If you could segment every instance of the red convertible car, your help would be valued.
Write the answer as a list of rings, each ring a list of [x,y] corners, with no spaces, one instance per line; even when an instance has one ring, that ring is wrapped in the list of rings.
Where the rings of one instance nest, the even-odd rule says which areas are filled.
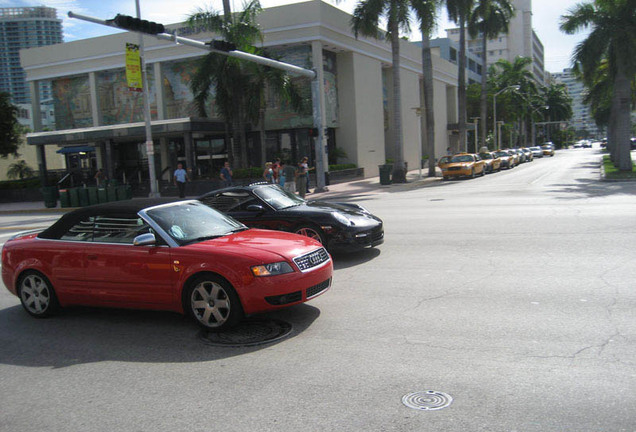
[[[66,306],[83,305],[123,308],[166,310],[189,314],[205,329],[221,330],[236,324],[244,315],[273,310],[307,301],[330,289],[333,269],[331,257],[319,242],[304,236],[288,233],[248,228],[241,223],[197,201],[184,201],[168,203],[156,199],[118,202],[87,207],[68,213],[44,231],[18,234],[6,242],[2,250],[2,278],[6,287],[19,298],[25,310],[34,317],[45,317]]]

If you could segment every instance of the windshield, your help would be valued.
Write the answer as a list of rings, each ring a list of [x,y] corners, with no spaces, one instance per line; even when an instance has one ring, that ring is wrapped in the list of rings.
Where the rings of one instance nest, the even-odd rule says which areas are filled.
[[[180,245],[221,237],[247,228],[241,223],[199,202],[181,202],[174,204],[161,206],[150,209],[145,213],[153,220],[171,237]]]
[[[488,153],[480,153],[480,157],[483,159],[492,159],[492,155]]]
[[[464,155],[460,156],[454,156],[451,160],[451,162],[455,163],[458,162],[473,162],[474,160],[472,156],[468,155]]]
[[[495,155],[498,157],[503,157],[510,156],[507,152],[500,151],[495,153]]]
[[[300,205],[306,202],[303,198],[289,192],[285,191],[277,185],[271,185],[269,186],[259,187],[253,190],[255,195],[278,211],[279,210]]]

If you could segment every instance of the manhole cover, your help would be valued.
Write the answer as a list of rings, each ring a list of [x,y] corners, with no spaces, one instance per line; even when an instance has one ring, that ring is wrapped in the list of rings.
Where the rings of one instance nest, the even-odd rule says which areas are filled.
[[[442,392],[428,390],[430,391],[423,391],[411,393],[403,396],[402,403],[409,408],[420,410],[437,410],[445,408],[449,406],[453,400],[451,396]]]
[[[203,342],[210,345],[238,347],[251,346],[268,343],[284,338],[292,331],[292,325],[284,321],[275,319],[263,319],[259,320],[247,320],[240,323],[235,327],[226,331],[218,332],[201,330],[200,337]]]

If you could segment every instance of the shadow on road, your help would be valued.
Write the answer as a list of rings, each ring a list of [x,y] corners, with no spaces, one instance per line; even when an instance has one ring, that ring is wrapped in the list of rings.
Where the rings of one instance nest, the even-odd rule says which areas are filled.
[[[58,316],[46,319],[35,319],[26,314],[20,306],[11,307],[0,311],[0,340],[3,346],[0,352],[0,363],[20,366],[61,368],[75,365],[106,361],[166,363],[214,361],[257,351],[290,340],[308,328],[320,315],[320,310],[306,303],[271,313],[258,315],[259,318],[274,318],[286,321],[294,325],[291,334],[284,339],[263,345],[244,347],[223,347],[207,345],[201,341],[199,327],[189,319],[176,313],[92,308],[67,308]]]
[[[334,254],[334,270],[344,269],[358,265],[363,264],[372,260],[379,256],[381,253],[380,249],[374,248],[370,248],[355,253],[345,254]]]
[[[611,182],[586,179],[577,179],[576,183],[560,184],[553,185],[549,192],[556,194],[569,194],[566,196],[556,196],[557,199],[566,200],[585,199],[593,197],[604,197],[618,195],[636,195],[636,182]]]

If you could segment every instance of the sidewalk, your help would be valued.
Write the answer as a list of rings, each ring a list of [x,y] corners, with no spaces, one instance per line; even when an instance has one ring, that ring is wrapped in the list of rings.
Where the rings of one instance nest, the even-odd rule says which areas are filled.
[[[419,170],[411,171],[407,173],[407,183],[386,185],[380,185],[379,177],[372,177],[360,180],[340,183],[328,186],[328,191],[317,193],[310,193],[305,198],[309,200],[331,200],[335,199],[348,200],[354,200],[364,197],[378,195],[383,193],[396,192],[422,187],[440,181],[441,177],[430,178],[426,177],[427,169],[422,169],[422,179],[419,178]],[[46,208],[43,201],[28,202],[0,203],[0,214],[27,213],[66,213],[74,208],[60,208],[59,205],[55,208]],[[195,196],[186,198],[197,198]]]

